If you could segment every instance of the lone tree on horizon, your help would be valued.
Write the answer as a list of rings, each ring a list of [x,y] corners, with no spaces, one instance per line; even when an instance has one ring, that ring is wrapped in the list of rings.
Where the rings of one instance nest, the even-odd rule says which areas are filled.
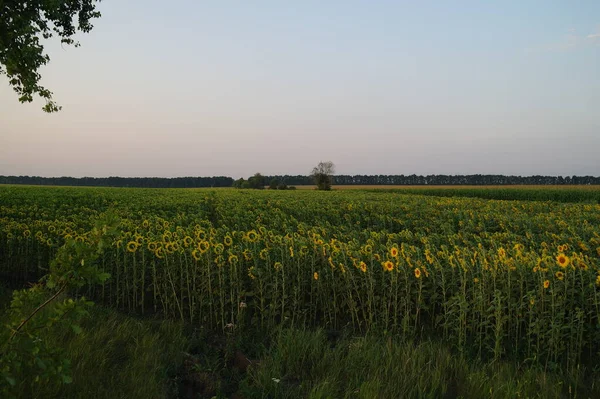
[[[318,190],[331,190],[333,179],[333,175],[335,172],[335,165],[330,161],[325,162],[321,161],[317,166],[313,168],[311,175],[314,180]]]

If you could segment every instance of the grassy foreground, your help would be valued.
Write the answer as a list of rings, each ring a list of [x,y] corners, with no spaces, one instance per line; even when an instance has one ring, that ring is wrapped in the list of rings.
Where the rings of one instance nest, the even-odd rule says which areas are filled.
[[[59,386],[38,386],[23,376],[19,398],[327,398],[563,398],[600,398],[599,374],[574,371],[567,375],[509,362],[481,362],[459,355],[446,345],[435,341],[414,342],[395,337],[371,334],[360,336],[321,330],[283,329],[266,334],[247,332],[242,336],[233,331],[222,336],[174,321],[131,317],[113,310],[99,307],[83,323],[83,334],[77,335],[69,330],[48,331],[48,338],[63,348],[72,362],[73,383]],[[0,305],[5,309],[9,302],[9,290],[1,289]]]

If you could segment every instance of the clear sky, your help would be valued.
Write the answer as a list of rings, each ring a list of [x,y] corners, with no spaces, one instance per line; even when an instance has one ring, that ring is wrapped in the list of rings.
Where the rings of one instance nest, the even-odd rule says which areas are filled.
[[[41,112],[42,101],[21,105],[4,77],[0,75],[0,175],[81,176],[248,176],[258,171],[264,174],[307,174],[321,159],[335,162],[338,174],[435,174],[600,175],[600,1],[347,1],[209,1],[103,0],[98,6],[103,15],[90,34],[79,36],[82,48],[62,48],[56,40],[46,45],[52,60],[42,71],[43,80],[64,110],[50,115]]]

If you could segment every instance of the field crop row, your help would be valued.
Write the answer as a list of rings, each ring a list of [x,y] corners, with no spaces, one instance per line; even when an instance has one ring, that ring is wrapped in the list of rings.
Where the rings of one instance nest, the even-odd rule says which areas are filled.
[[[434,334],[462,351],[497,359],[508,355],[546,364],[593,364],[600,350],[600,205],[526,201],[495,201],[472,198],[450,198],[383,192],[343,191],[325,193],[312,191],[266,192],[240,190],[174,190],[4,187],[0,189],[0,274],[13,282],[32,280],[42,275],[59,247],[68,240],[85,242],[92,222],[105,212],[114,212],[121,218],[120,235],[106,251],[98,265],[113,276],[102,286],[86,294],[118,308],[143,313],[154,313],[228,331],[250,326],[268,329],[278,326],[340,328],[422,337]]]

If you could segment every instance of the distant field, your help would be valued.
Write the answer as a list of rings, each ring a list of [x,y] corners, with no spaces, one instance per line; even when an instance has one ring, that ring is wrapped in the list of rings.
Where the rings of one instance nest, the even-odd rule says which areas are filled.
[[[583,190],[600,191],[600,185],[488,185],[484,186],[478,185],[334,185],[333,188],[342,190],[351,189],[407,189],[411,190],[416,189],[424,190],[441,189],[546,189],[569,190]],[[305,190],[316,189],[316,185],[297,185],[297,189]]]
[[[552,201],[566,203],[575,203],[579,202],[592,203],[600,203],[600,185],[492,185],[488,186],[454,185],[427,186],[421,185],[340,185],[332,188],[336,190],[356,190],[384,192],[401,192],[405,194],[413,194],[444,197],[465,197],[500,200]],[[301,190],[313,190],[316,186],[296,186]]]

